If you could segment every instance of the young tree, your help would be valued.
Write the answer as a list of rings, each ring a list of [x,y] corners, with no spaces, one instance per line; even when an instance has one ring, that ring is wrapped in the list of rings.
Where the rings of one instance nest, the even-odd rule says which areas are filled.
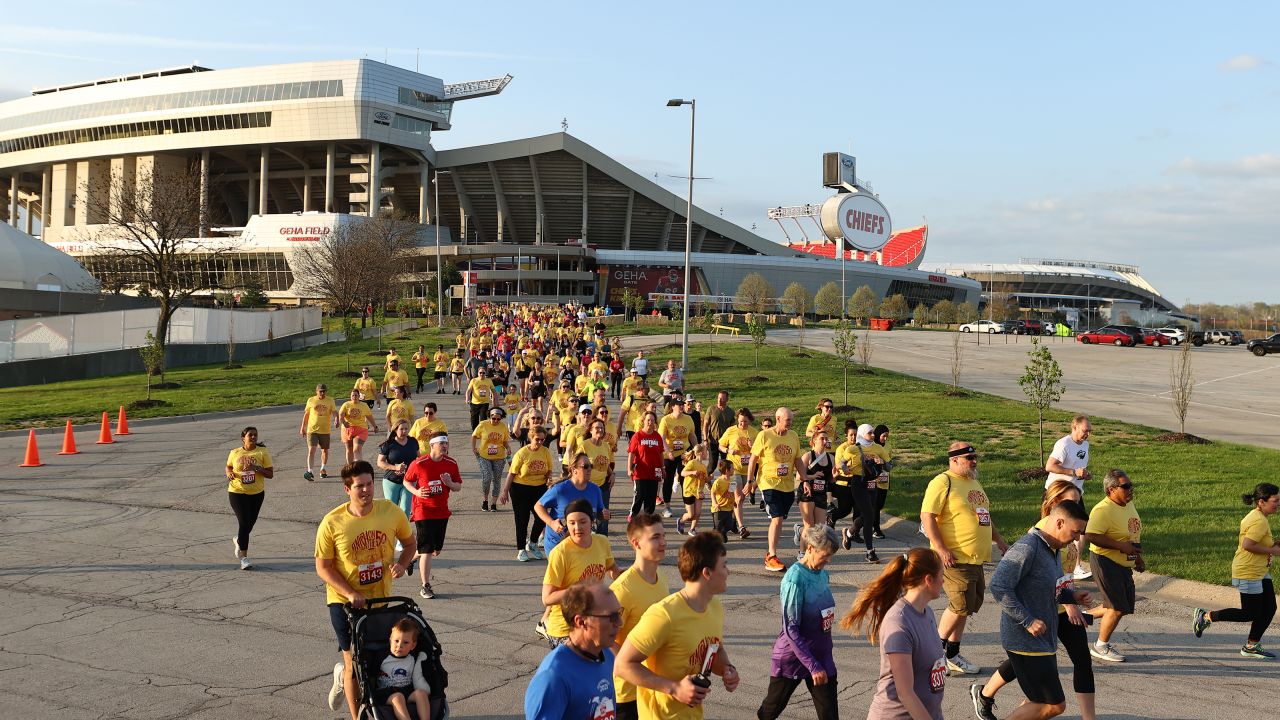
[[[910,316],[910,308],[903,294],[896,294],[884,299],[880,306],[880,317],[887,318],[897,321],[901,321]]]
[[[234,365],[235,349],[236,345],[235,340],[234,330],[235,311],[232,309],[229,320],[227,347],[227,362],[223,369],[233,369]]]
[[[735,294],[735,308],[741,311],[759,314],[764,312],[777,293],[774,287],[762,274],[753,272],[747,275],[739,285]]]
[[[956,324],[957,318],[957,308],[954,302],[950,300],[942,300],[935,304],[932,309],[936,317],[937,322],[946,325]]]
[[[820,288],[814,298],[814,309],[817,314],[824,315],[829,319],[834,316],[841,314],[843,303],[840,293],[840,286],[835,281],[827,283]]]
[[[351,354],[355,344],[362,339],[362,334],[361,330],[351,318],[343,316],[342,321],[343,341],[347,365],[346,376],[352,376],[355,374],[352,370],[351,363]]]
[[[151,378],[153,374],[161,373],[163,382],[164,360],[164,346],[150,330],[145,335],[145,344],[138,350],[145,368],[147,381],[146,390],[146,400],[151,402]]]
[[[864,370],[869,368],[869,362],[873,353],[873,349],[869,326],[864,332],[863,337],[857,347],[858,356]]]
[[[1190,400],[1194,387],[1194,378],[1192,364],[1192,357],[1190,351],[1193,343],[1187,342],[1182,342],[1172,359],[1170,375],[1171,393],[1171,398],[1176,416],[1179,420],[1181,434],[1185,435],[1185,421],[1189,408]]]
[[[1032,406],[1037,410],[1040,436],[1040,462],[1042,467],[1044,462],[1044,415],[1049,408],[1063,396],[1065,389],[1061,381],[1062,375],[1061,369],[1047,346],[1041,343],[1039,338],[1032,337],[1032,348],[1028,353],[1028,361],[1023,375],[1018,381]]]
[[[747,329],[752,341],[754,348],[755,368],[759,369],[758,358],[759,350],[765,345],[767,332],[759,313],[753,313],[750,318],[747,324]]]
[[[961,323],[967,323],[974,322],[978,316],[976,307],[971,303],[966,301],[956,306],[956,322]]]
[[[806,287],[798,282],[793,282],[785,289],[782,299],[784,309],[797,315],[801,323],[798,329],[798,347],[803,347],[805,330],[805,315],[812,306],[812,298]]]
[[[702,307],[702,313],[700,317],[700,323],[702,331],[707,333],[712,342],[715,335],[713,333],[716,322],[716,316],[714,306],[709,303],[704,303]]]
[[[839,322],[833,334],[833,345],[840,362],[843,371],[844,405],[849,406],[848,381],[848,376],[856,357],[858,340],[852,320],[844,319]]]
[[[952,393],[959,393],[959,381],[963,366],[963,344],[961,341],[961,333],[955,331],[952,335],[952,352],[951,361]]]
[[[876,303],[876,296],[873,290],[866,284],[857,289],[848,302],[848,313],[858,324],[864,324],[874,310]]]
[[[929,309],[922,303],[918,303],[915,307],[912,316],[913,325],[917,327],[923,327],[928,323],[929,317]]]
[[[350,217],[319,241],[298,249],[294,257],[295,273],[299,285],[304,291],[321,296],[334,313],[344,316],[368,303],[379,305],[397,297],[405,267],[404,256],[417,242],[418,224],[394,213],[371,218]]]

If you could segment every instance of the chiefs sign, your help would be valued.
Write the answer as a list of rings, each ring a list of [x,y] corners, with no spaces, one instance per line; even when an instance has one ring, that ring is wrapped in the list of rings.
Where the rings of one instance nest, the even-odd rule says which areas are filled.
[[[888,211],[878,199],[869,193],[840,193],[825,201],[822,205],[820,214],[823,231],[833,240],[843,239],[857,249],[869,252],[880,250],[886,245],[892,233],[892,222]]]

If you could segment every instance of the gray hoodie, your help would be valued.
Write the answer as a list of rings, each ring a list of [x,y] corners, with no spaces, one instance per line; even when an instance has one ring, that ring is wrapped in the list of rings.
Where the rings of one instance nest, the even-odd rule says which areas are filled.
[[[1073,587],[1068,583],[1058,584],[1059,579],[1063,577],[1059,559],[1041,532],[1033,528],[1028,534],[1009,547],[994,572],[989,585],[991,594],[1001,605],[1000,633],[1002,646],[1006,651],[1055,653],[1057,640],[1058,604],[1075,604]],[[1046,632],[1037,638],[1026,630],[1037,619],[1046,624]]]

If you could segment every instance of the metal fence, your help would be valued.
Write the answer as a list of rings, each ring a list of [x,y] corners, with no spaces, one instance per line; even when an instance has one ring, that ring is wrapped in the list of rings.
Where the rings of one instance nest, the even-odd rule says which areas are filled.
[[[0,363],[143,347],[148,331],[154,331],[159,311],[155,308],[19,319],[0,322]],[[259,342],[298,335],[321,328],[321,309],[315,306],[264,311],[233,310],[183,307],[173,313],[168,331],[168,344],[226,344],[232,337],[236,343]]]

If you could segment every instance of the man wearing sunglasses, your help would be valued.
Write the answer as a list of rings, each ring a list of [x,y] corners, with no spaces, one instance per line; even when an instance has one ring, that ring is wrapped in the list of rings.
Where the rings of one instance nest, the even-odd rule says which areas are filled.
[[[1104,478],[1106,497],[1093,508],[1085,532],[1090,545],[1090,565],[1103,599],[1103,605],[1092,609],[1091,614],[1100,619],[1099,638],[1090,648],[1090,654],[1096,659],[1108,662],[1123,662],[1126,658],[1111,647],[1109,641],[1121,618],[1135,612],[1136,596],[1133,571],[1145,572],[1141,543],[1142,523],[1133,502],[1134,494],[1133,483],[1123,470],[1111,469]]]
[[[944,589],[950,601],[937,627],[944,645],[948,674],[977,674],[982,668],[969,662],[959,652],[967,618],[980,610],[985,594],[984,563],[992,559],[992,541],[1004,553],[1008,546],[997,530],[990,511],[990,502],[978,480],[978,455],[970,443],[952,442],[948,452],[948,469],[931,480],[925,492],[921,510],[921,528],[944,565]]]
[[[597,581],[572,586],[563,592],[560,607],[570,626],[567,641],[552,650],[544,659],[530,682],[525,695],[525,717],[535,720],[576,720],[580,718],[612,718],[616,712],[616,698],[613,678],[614,666],[614,652],[611,646],[622,622],[621,607],[613,592]]]

